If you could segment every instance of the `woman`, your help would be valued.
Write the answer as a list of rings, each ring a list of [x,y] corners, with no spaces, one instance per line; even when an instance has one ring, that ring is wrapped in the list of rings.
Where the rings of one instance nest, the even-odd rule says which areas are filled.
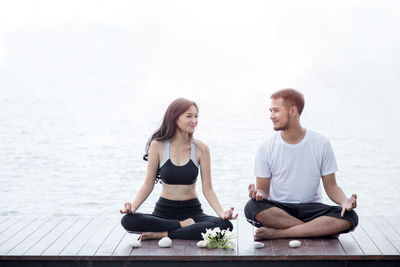
[[[220,227],[222,229],[232,229],[233,227],[229,219],[236,219],[237,214],[233,215],[233,208],[224,211],[220,204],[212,186],[211,176],[210,155],[208,147],[200,141],[193,139],[193,134],[198,122],[198,109],[197,104],[182,97],[172,102],[165,113],[163,121],[160,127],[147,142],[145,159],[148,159],[147,173],[144,183],[137,193],[136,197],[132,203],[126,202],[123,210],[119,211],[126,214],[121,221],[122,226],[128,231],[135,232],[142,232],[141,239],[157,239],[168,236],[173,239],[202,239],[201,233],[208,228]],[[144,214],[136,212],[152,191],[158,179],[162,180],[162,191],[159,199],[152,214]],[[203,213],[195,188],[199,168],[200,168],[202,189],[204,196],[219,217],[210,216]]]

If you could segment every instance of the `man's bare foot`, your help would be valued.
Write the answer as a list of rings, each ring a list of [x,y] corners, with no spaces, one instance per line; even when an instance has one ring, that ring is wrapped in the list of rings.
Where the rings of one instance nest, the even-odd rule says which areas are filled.
[[[254,240],[272,239],[273,239],[277,238],[276,234],[277,234],[278,229],[263,227],[259,227],[261,228],[256,229],[254,236]]]
[[[189,219],[186,219],[182,221],[180,221],[180,224],[182,228],[185,227],[189,226],[195,223],[195,221],[191,218],[187,218]]]
[[[164,237],[167,237],[168,235],[168,233],[166,232],[143,232],[140,239],[143,240],[156,239],[160,239]]]

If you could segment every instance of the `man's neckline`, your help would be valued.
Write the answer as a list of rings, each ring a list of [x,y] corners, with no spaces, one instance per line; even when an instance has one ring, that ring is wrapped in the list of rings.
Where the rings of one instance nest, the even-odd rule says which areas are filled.
[[[308,135],[308,131],[309,132],[305,127],[304,129],[304,134],[300,140],[296,143],[288,143],[282,136],[282,132],[279,133],[279,135],[282,141],[286,144],[292,146],[296,146],[302,144]]]

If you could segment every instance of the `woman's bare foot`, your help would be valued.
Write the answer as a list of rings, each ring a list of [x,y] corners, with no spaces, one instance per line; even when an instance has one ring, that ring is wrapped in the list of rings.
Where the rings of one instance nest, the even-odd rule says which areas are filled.
[[[164,237],[167,237],[168,235],[168,233],[166,232],[143,232],[140,239],[143,240],[156,239],[160,239]]]
[[[180,221],[180,224],[182,228],[185,227],[189,226],[195,223],[195,221],[191,218],[187,218],[189,219],[186,219],[182,221]]]
[[[278,229],[269,228],[265,227],[261,227],[257,229],[256,230],[254,236],[254,240],[272,239],[278,238],[277,237],[277,233]]]

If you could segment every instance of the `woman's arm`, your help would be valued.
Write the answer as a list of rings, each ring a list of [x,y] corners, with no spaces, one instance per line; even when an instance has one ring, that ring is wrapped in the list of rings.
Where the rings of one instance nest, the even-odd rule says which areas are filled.
[[[149,149],[148,158],[148,162],[146,176],[145,180],[143,184],[137,193],[135,198],[132,203],[125,203],[125,211],[120,213],[135,213],[136,211],[147,198],[153,190],[158,169],[159,163],[159,157],[160,149],[162,149],[162,143],[158,141],[153,141]]]
[[[212,208],[213,208],[217,215],[223,219],[236,219],[237,215],[233,215],[233,207],[225,211],[223,209],[218,199],[218,198],[213,189],[211,177],[211,167],[210,152],[208,146],[203,143],[199,141],[196,142],[200,149],[200,160],[199,160],[201,176],[202,186],[202,190],[203,194]]]

